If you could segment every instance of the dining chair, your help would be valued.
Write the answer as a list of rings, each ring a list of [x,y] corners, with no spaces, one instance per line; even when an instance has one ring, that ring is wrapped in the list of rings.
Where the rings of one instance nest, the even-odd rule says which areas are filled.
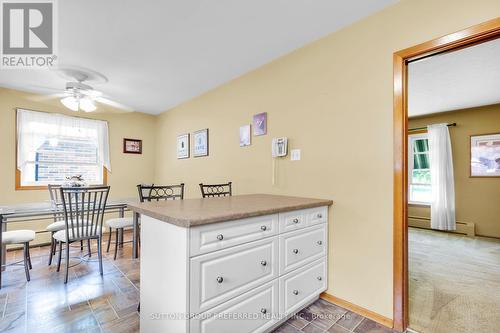
[[[2,245],[6,245],[21,244],[23,245],[23,262],[25,270],[26,279],[29,283],[30,277],[29,271],[32,267],[29,249],[29,243],[35,239],[35,231],[31,230],[14,230],[12,231],[7,231],[3,232],[2,237]],[[10,265],[18,264],[20,262],[17,262]]]
[[[201,192],[203,198],[212,197],[232,196],[232,182],[227,182],[229,183],[221,184],[205,184],[201,183],[199,184]]]
[[[109,186],[97,186],[93,187],[61,187],[60,190],[65,225],[65,229],[55,232],[53,237],[59,245],[59,253],[57,269],[58,273],[60,269],[63,248],[63,244],[66,244],[65,249],[66,269],[64,282],[67,283],[69,270],[69,249],[71,243],[79,241],[85,241],[97,240],[98,250],[98,257],[100,274],[103,275],[102,260],[102,244],[103,218],[110,188]]]
[[[51,233],[51,242],[49,258],[48,265],[51,266],[53,257],[56,253],[56,242],[53,236],[55,232],[65,229],[65,224],[62,206],[62,202],[60,192],[61,185],[49,184],[48,189],[50,197],[51,204],[51,208],[53,212],[53,218],[54,222],[50,224],[46,227],[46,231]],[[89,240],[88,247],[89,255],[91,255],[90,242]],[[80,241],[80,247],[83,252],[83,241]]]

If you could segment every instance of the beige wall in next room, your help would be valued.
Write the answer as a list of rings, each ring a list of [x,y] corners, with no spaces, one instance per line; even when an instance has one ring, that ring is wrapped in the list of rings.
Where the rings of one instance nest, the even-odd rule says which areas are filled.
[[[261,192],[324,198],[335,200],[330,219],[329,280],[328,293],[391,318],[393,313],[393,232],[393,138],[393,53],[400,50],[500,16],[500,0],[457,1],[453,0],[404,0],[378,13],[298,50],[216,89],[162,114],[158,120],[157,140],[156,181],[164,183],[186,182],[187,197],[199,197],[198,182],[234,181],[235,194]],[[210,129],[210,156],[176,160],[176,135],[204,128]],[[288,157],[277,162],[277,184],[272,186],[271,137],[286,136],[290,139],[290,147],[302,149],[302,160],[294,162]],[[238,127],[250,123],[252,114],[267,111],[269,119],[269,134],[252,138],[252,146],[239,148]]]
[[[500,133],[500,104],[493,105],[444,113],[409,119],[409,128],[418,128],[437,123],[457,123],[457,127],[450,127],[450,136],[452,145],[455,183],[456,209],[456,221],[474,223],[477,235],[500,238],[500,177],[492,178],[470,178],[470,136],[483,134]],[[430,217],[430,208],[423,206],[413,206],[409,205],[408,215],[418,217]]]

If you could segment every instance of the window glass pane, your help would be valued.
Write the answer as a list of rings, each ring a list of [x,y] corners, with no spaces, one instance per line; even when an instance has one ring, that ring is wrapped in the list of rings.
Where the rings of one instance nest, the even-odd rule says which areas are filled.
[[[424,153],[422,154],[414,154],[414,162],[413,169],[429,169],[430,167],[429,161],[429,157],[428,153]]]
[[[414,142],[413,146],[414,152],[418,153],[421,152],[428,152],[429,148],[428,147],[428,139],[417,139],[412,142]]]
[[[431,179],[430,170],[414,170],[416,169],[412,170],[412,178],[409,183],[416,184],[431,184]]]
[[[67,181],[67,177],[81,175],[84,180],[87,184],[102,184],[103,180],[103,173],[102,166],[98,163],[97,148],[92,140],[68,137],[55,137],[45,141],[36,151],[34,162],[26,164],[22,171],[22,185],[34,185],[61,184]]]
[[[409,194],[410,198],[410,202],[414,202],[429,203],[431,202],[431,186],[429,185],[410,185],[410,192]]]

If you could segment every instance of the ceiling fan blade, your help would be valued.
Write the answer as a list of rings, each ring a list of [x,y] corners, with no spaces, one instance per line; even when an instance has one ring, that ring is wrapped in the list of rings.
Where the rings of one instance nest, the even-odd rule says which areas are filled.
[[[49,100],[62,98],[68,96],[68,93],[64,92],[60,92],[60,93],[51,94],[47,95],[32,95],[26,98],[30,99],[29,100],[42,102],[43,101],[47,101]]]
[[[117,102],[111,100],[105,97],[100,96],[93,99],[95,100],[95,101],[109,106],[123,110],[128,112],[132,112],[135,110],[134,109],[130,107]]]

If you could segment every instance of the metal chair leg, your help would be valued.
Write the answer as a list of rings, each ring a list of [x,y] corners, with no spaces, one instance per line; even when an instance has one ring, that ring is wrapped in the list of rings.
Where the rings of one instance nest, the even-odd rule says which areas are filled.
[[[60,270],[61,261],[62,257],[62,243],[60,240],[59,245],[59,255],[58,259],[57,272],[61,271]]]
[[[27,251],[27,256],[29,268],[31,271],[32,267],[30,252],[30,249],[29,244],[28,242]]]
[[[116,260],[117,256],[118,245],[119,241],[119,230],[117,227],[115,234],[115,245],[114,260]]]
[[[28,257],[28,253],[29,243],[24,243],[24,252],[23,250],[24,263],[26,278],[29,283],[30,280],[29,268]]]
[[[91,242],[89,238],[87,241],[87,245],[89,254],[89,258],[90,258],[92,254],[91,249]]]
[[[65,261],[66,259],[65,279],[64,283],[66,284],[68,282],[69,268],[69,242],[66,242],[66,256]]]
[[[110,246],[112,237],[112,229],[110,226],[109,230],[109,234],[108,239],[107,248],[106,252],[109,253]]]
[[[80,241],[80,244],[81,250],[82,252],[84,248],[83,241],[84,240]]]
[[[55,246],[56,248],[55,239],[53,237],[54,233],[52,231],[51,236],[51,244],[49,258],[48,266],[50,266],[52,262],[53,255],[55,254]]]
[[[103,273],[102,256],[102,239],[100,236],[97,241],[98,241],[98,254],[99,264],[100,274],[102,277]]]

